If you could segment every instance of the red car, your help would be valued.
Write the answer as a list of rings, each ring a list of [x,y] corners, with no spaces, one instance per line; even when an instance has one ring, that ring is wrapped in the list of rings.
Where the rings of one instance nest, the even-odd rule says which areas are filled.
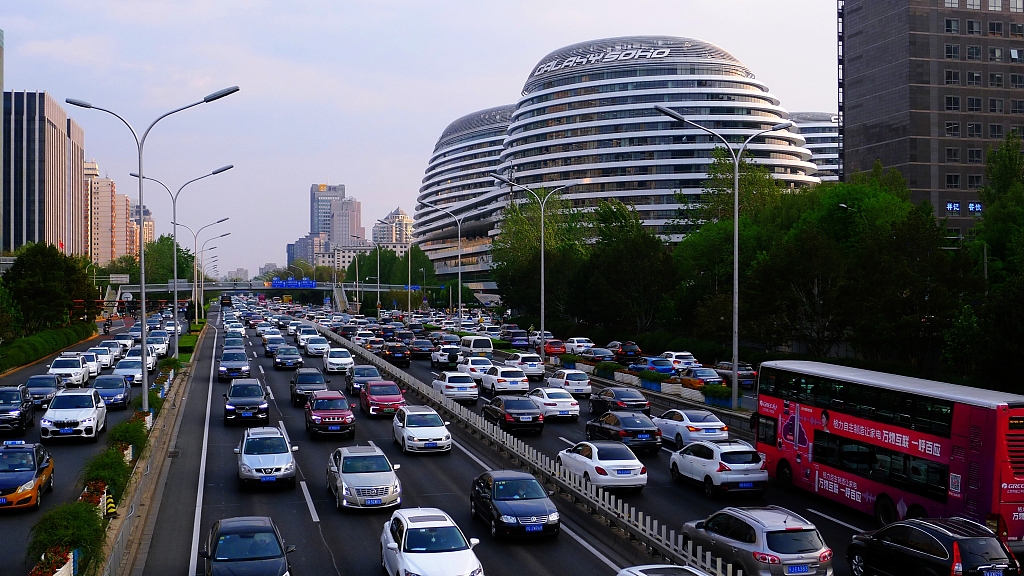
[[[396,383],[389,381],[375,381],[364,384],[360,391],[360,410],[371,415],[393,415],[398,408],[405,405],[405,400],[401,389]]]
[[[547,356],[564,354],[566,353],[566,349],[563,341],[559,340],[548,340],[544,346],[544,351]]]
[[[346,397],[342,392],[331,390],[319,390],[313,392],[305,408],[305,426],[311,440],[322,434],[346,434],[350,438],[355,438],[355,419]]]

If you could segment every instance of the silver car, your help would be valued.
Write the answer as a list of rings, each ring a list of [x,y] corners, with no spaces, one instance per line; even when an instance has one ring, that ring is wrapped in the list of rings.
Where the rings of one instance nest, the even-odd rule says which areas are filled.
[[[330,344],[326,338],[321,336],[314,336],[307,339],[305,347],[306,356],[321,357],[327,353],[330,348]]]
[[[339,510],[347,508],[377,508],[401,505],[401,484],[395,473],[401,466],[397,464],[392,465],[381,449],[375,446],[350,446],[336,449],[329,457],[327,468],[327,482],[335,496],[336,506]]]
[[[141,385],[142,379],[142,363],[140,359],[136,358],[132,359],[125,359],[118,361],[114,368],[112,374],[122,376],[133,386],[137,386]]]
[[[250,483],[258,483],[262,485],[273,485],[285,483],[294,490],[296,484],[296,466],[292,453],[298,451],[298,446],[291,446],[280,429],[272,427],[247,428],[241,441],[234,451],[237,456],[237,477],[240,490]]]

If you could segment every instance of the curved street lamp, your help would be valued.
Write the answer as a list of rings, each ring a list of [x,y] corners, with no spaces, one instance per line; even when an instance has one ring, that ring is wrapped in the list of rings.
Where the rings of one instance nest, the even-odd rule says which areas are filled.
[[[184,224],[176,222],[172,222],[173,225],[183,227],[193,234],[194,238],[193,269],[193,302],[195,307],[194,316],[197,323],[198,321],[198,271],[199,253],[197,240],[199,233],[206,228],[227,221],[231,217],[225,217],[194,230],[190,227]]]
[[[461,263],[462,251],[462,244],[461,225],[465,215],[461,217],[457,217],[450,211],[424,200],[419,200],[420,203],[441,212],[445,213],[455,221],[457,228],[457,242],[458,246],[457,259],[458,307],[457,317],[459,321],[459,330],[461,330],[462,314],[462,267]]]

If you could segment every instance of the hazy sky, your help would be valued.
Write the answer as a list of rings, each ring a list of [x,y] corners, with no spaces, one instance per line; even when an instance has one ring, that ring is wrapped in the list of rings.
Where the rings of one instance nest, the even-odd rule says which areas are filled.
[[[47,90],[59,101],[72,97],[114,110],[142,130],[158,115],[226,86],[239,85],[241,92],[165,119],[153,130],[146,146],[145,173],[173,188],[227,163],[235,169],[187,187],[178,201],[178,220],[195,228],[228,215],[232,220],[206,230],[201,238],[229,231],[232,236],[216,240],[220,273],[242,266],[254,274],[265,262],[285,263],[285,245],[308,232],[308,191],[311,183],[341,183],[362,203],[365,228],[398,206],[411,213],[426,163],[440,133],[453,120],[472,111],[515,102],[529,73],[546,54],[563,46],[592,39],[634,35],[670,35],[700,39],[719,45],[745,63],[791,111],[836,111],[836,3],[831,0],[531,0],[373,1],[120,0],[0,0],[0,29],[5,30],[5,90]],[[67,107],[86,132],[86,156],[118,184],[118,191],[135,197],[136,151],[128,130],[107,113]],[[153,210],[158,234],[170,232],[171,203],[163,188],[147,185],[145,203]]]

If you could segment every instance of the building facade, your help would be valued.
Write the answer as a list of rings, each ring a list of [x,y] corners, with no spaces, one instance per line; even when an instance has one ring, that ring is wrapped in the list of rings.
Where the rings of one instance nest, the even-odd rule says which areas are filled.
[[[956,236],[966,233],[982,210],[977,190],[985,184],[985,162],[989,150],[1000,145],[1010,131],[1024,132],[1024,0],[895,0],[887,2],[847,0],[841,6],[843,151],[845,174],[869,170],[876,160],[901,172],[909,185],[913,202],[929,201],[938,217],[946,218],[950,234]]]
[[[127,226],[128,246],[128,253],[134,255],[138,259],[140,244],[140,233],[143,245],[147,245],[155,241],[155,225],[150,210],[145,206],[140,207],[137,203],[132,202],[130,208],[130,218]]]
[[[812,152],[811,162],[816,165],[817,171],[814,175],[822,181],[839,181],[839,172],[840,148],[838,115],[834,113],[812,112],[792,112],[789,117],[796,125],[806,142],[805,147]]]
[[[313,184],[310,189],[310,233],[317,233],[322,232],[329,233],[331,225],[331,203],[345,198],[345,185]]]
[[[128,222],[130,218],[130,201],[127,196],[116,192],[116,184],[112,179],[100,177],[98,167],[95,162],[85,162],[85,171],[89,202],[89,238],[90,246],[88,254],[91,261],[100,266],[106,266],[111,261],[128,254]]]
[[[289,265],[300,259],[309,264],[314,264],[317,252],[326,252],[329,245],[329,240],[326,232],[320,232],[318,233],[311,233],[304,237],[298,239],[294,244],[290,244],[291,251],[289,254]]]
[[[331,244],[335,246],[346,246],[362,244],[365,240],[365,229],[361,223],[361,203],[354,198],[349,197],[333,201],[330,205],[330,224],[328,238]]]
[[[246,268],[239,268],[227,271],[225,278],[226,281],[246,281],[250,279],[249,273]]]
[[[407,244],[412,241],[412,231],[413,219],[409,217],[406,213],[398,207],[384,218],[374,224],[372,231],[372,238],[374,242],[381,243],[402,243]]]
[[[322,251],[315,254],[314,265],[330,267],[336,270],[346,270],[358,255],[371,253],[375,248],[372,244],[366,243],[365,245],[355,246],[333,247],[329,250]]]
[[[67,174],[68,182],[67,213],[67,241],[66,254],[87,255],[89,250],[89,220],[90,210],[89,203],[90,197],[84,170],[85,159],[84,142],[84,130],[70,117],[66,119],[67,149]]]

